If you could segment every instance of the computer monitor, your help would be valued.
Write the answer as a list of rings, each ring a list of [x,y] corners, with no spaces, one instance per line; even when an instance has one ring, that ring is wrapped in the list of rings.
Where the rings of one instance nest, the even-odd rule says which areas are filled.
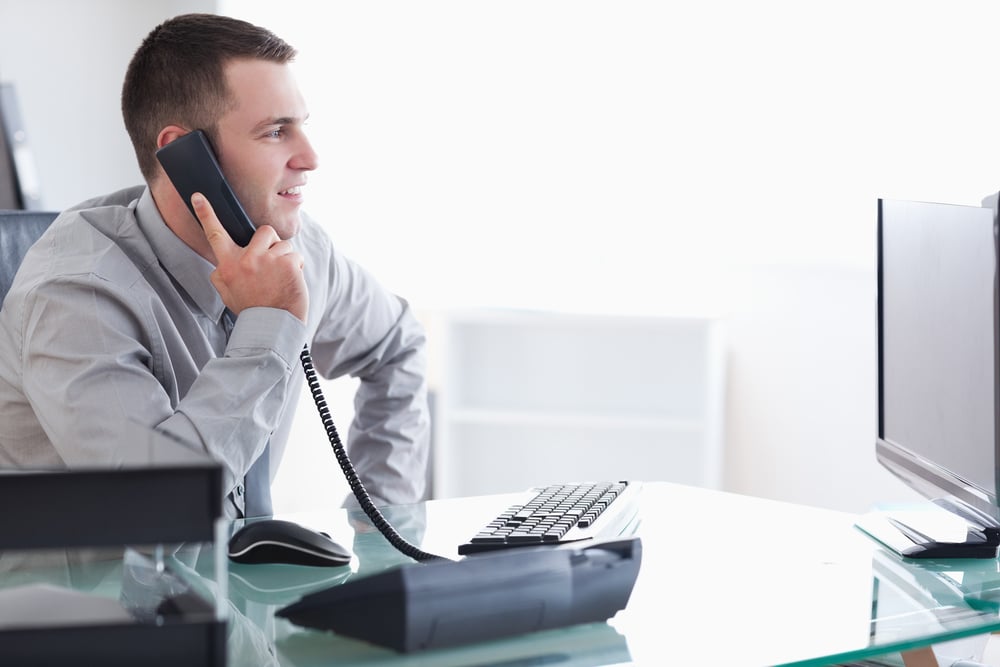
[[[911,487],[966,522],[967,534],[945,539],[891,517],[890,522],[904,537],[909,550],[892,546],[908,557],[995,557],[1000,540],[998,404],[1000,400],[998,339],[998,238],[992,208],[909,201],[879,200],[877,223],[878,428],[876,446],[877,461]]]

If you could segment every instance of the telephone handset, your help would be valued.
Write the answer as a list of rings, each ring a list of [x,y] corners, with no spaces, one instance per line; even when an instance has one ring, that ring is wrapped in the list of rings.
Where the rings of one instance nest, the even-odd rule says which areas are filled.
[[[196,220],[198,219],[191,201],[194,192],[201,192],[210,203],[219,220],[235,243],[244,247],[248,244],[256,229],[225,178],[207,137],[202,130],[195,130],[173,141],[157,151],[156,156],[176,189]]]
[[[156,156],[168,177],[197,220],[191,200],[193,194],[198,191],[206,197],[223,226],[238,245],[246,246],[256,230],[226,179],[205,133],[201,130],[195,130],[158,149]],[[336,430],[314,368],[310,352],[307,345],[299,355],[307,383],[336,457],[352,491],[368,517],[392,545],[406,555],[418,561],[446,559],[423,551],[399,535],[370,499],[349,458]]]

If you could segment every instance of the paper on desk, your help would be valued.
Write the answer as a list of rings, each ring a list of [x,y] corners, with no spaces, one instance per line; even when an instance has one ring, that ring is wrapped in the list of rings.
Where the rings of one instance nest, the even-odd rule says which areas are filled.
[[[48,584],[32,584],[0,590],[0,629],[74,625],[89,625],[125,622],[130,624],[135,620],[116,600],[84,593]]]

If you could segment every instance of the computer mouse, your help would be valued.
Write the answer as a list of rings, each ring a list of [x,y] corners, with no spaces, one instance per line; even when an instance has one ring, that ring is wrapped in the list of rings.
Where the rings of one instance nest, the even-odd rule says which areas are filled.
[[[350,562],[352,556],[350,552],[326,535],[293,522],[275,519],[264,519],[250,522],[233,534],[228,543],[228,557],[235,562],[252,564],[277,563],[312,566],[342,566]]]

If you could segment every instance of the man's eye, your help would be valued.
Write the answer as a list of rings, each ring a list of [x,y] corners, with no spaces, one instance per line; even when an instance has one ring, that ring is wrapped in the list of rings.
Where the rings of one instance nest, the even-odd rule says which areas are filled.
[[[270,131],[267,135],[268,137],[273,138],[280,138],[284,133],[283,128],[278,128]]]

